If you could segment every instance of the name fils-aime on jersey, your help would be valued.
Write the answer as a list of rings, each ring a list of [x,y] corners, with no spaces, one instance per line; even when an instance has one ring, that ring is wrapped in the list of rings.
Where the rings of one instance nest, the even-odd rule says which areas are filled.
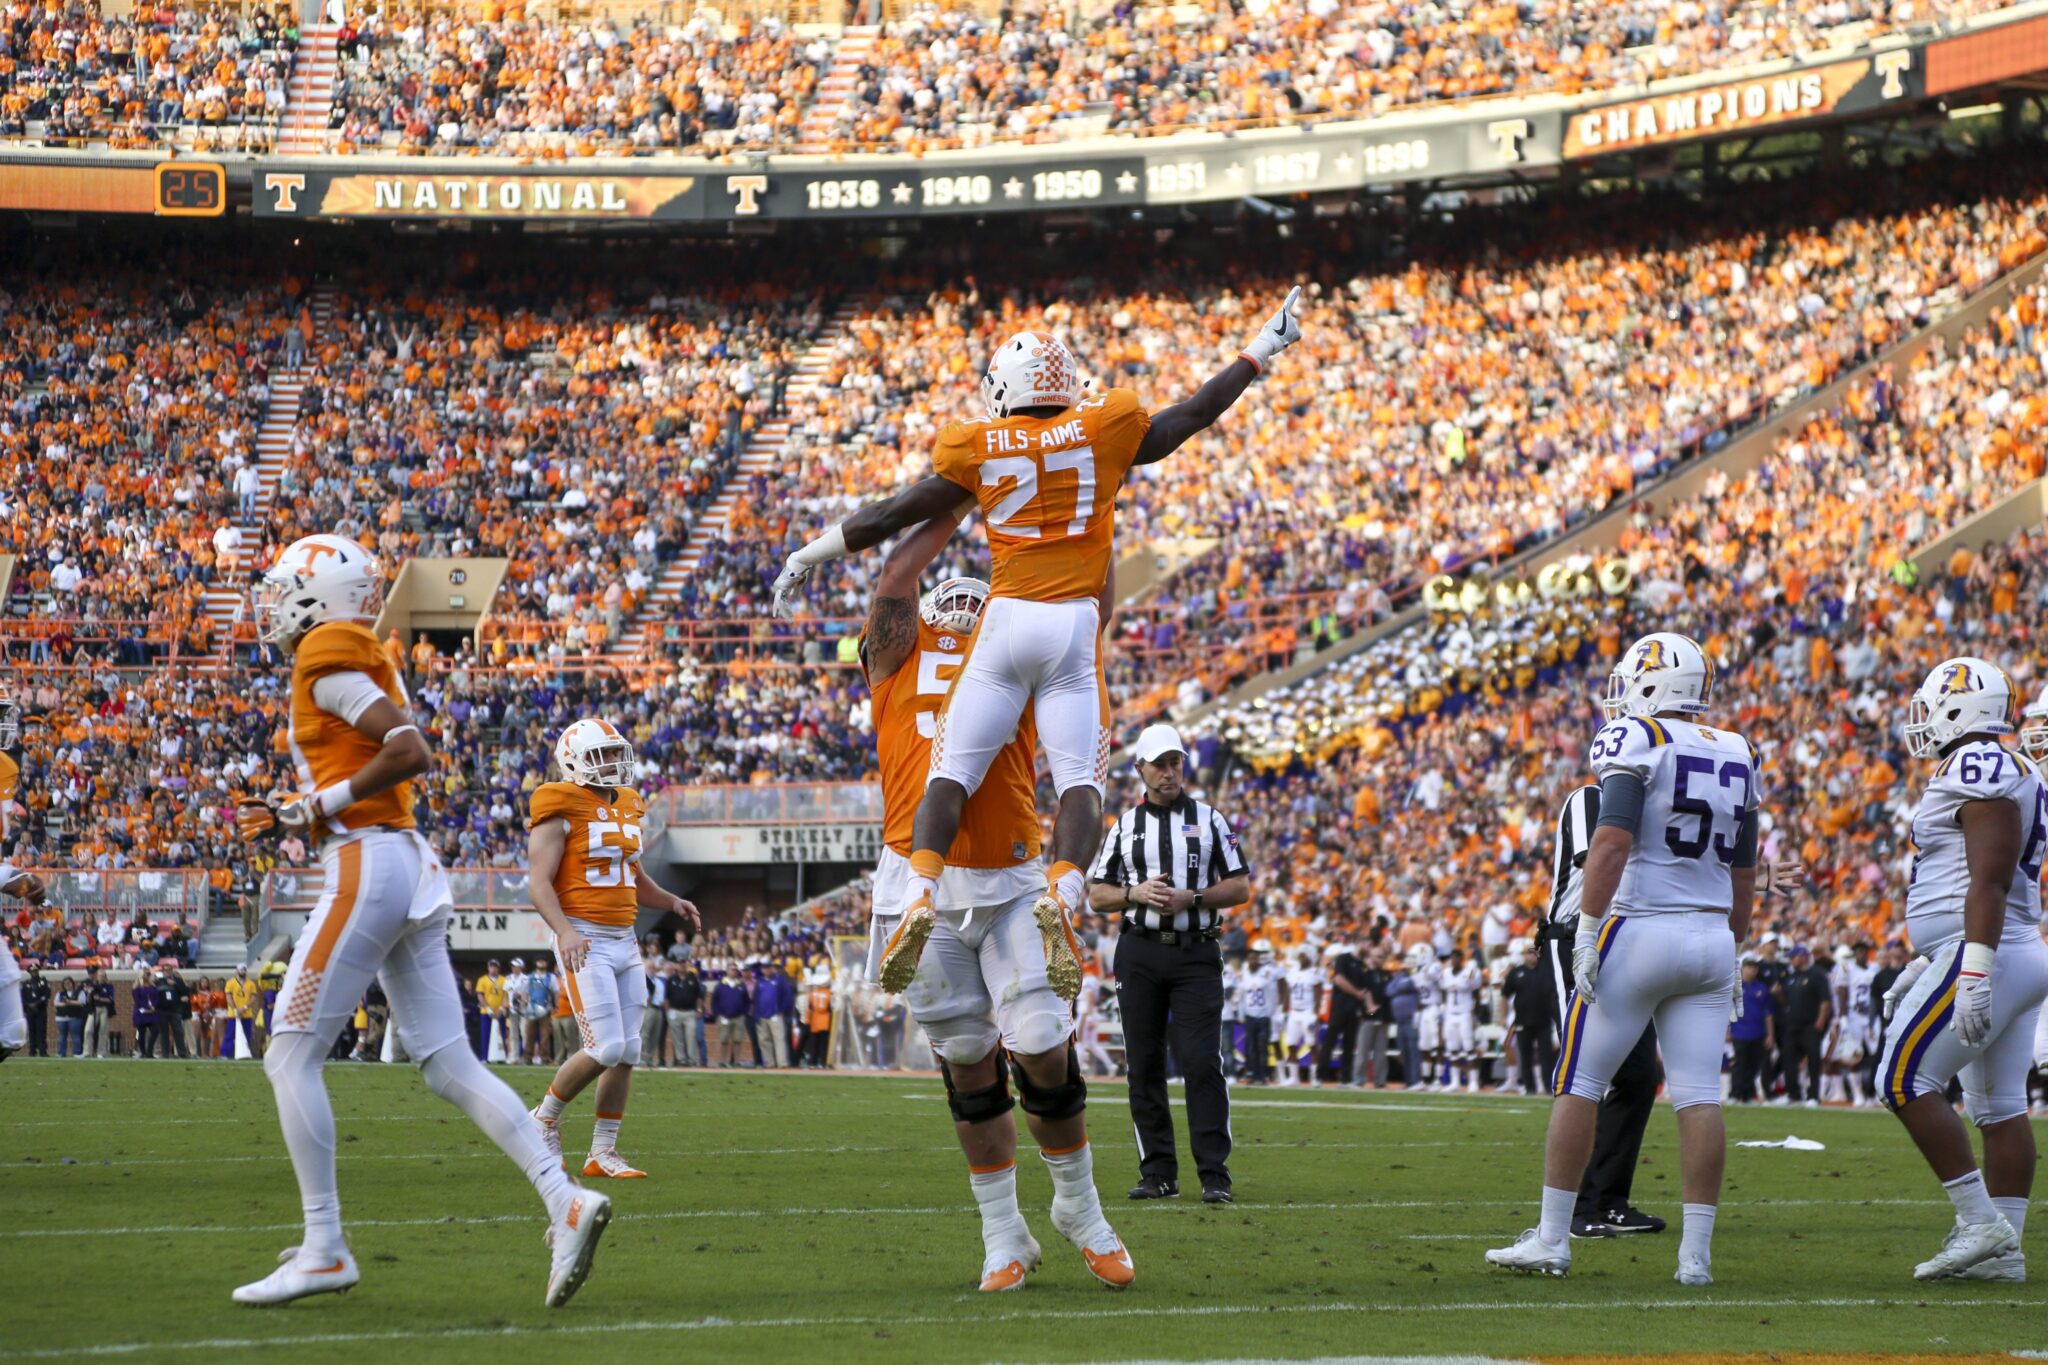
[[[301,784],[309,792],[352,778],[382,750],[382,741],[365,736],[352,725],[320,707],[313,698],[314,685],[322,678],[335,673],[358,672],[367,676],[402,711],[408,699],[398,673],[371,629],[353,622],[335,621],[316,625],[302,637],[294,653],[290,713],[290,745]],[[331,832],[377,827],[413,829],[414,784],[410,778],[381,793],[362,799],[326,820]]]
[[[2037,764],[1993,741],[1981,740],[1960,745],[1941,760],[1928,780],[1911,828],[1915,852],[1906,900],[1907,927],[1915,948],[1928,955],[1962,935],[1964,902],[1971,881],[1960,817],[1961,806],[1972,801],[2010,800],[2018,807],[2022,833],[2020,863],[2007,892],[2002,942],[2025,943],[2037,937],[2041,914],[2040,880],[2048,847],[2048,784]]]
[[[1052,602],[1088,597],[1101,592],[1108,573],[1113,535],[1114,501],[1150,426],[1150,418],[1133,392],[1115,388],[1049,418],[981,419],[950,425],[941,432],[934,456],[934,472],[975,495],[985,519],[994,562],[990,595]]]
[[[1739,734],[1689,721],[1633,716],[1605,723],[1596,733],[1589,752],[1590,765],[1600,779],[1619,773],[1635,774],[1645,786],[1642,815],[1612,907],[1633,914],[1695,910],[1730,911],[1733,905],[1732,868],[1745,819],[1757,808],[1759,758],[1754,746]]]
[[[599,789],[558,781],[540,785],[530,797],[528,829],[537,828],[550,820],[561,819],[567,832],[563,855],[552,882],[565,915],[598,925],[631,927],[635,922],[638,902],[637,875],[642,855],[642,828],[647,810],[638,792],[628,788]]]
[[[870,682],[885,810],[883,841],[887,847],[907,857],[912,850],[912,824],[929,775],[931,746],[943,700],[966,657],[972,639],[936,627],[918,617],[916,650],[889,678]],[[1027,705],[1014,737],[998,752],[980,788],[967,800],[959,831],[947,856],[948,866],[985,869],[1009,867],[1039,858],[1041,838],[1035,795],[1035,751],[1037,739],[1032,713]]]

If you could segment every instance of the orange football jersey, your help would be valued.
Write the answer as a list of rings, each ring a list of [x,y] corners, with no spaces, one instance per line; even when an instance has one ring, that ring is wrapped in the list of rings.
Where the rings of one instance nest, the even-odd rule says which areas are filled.
[[[0,752],[0,839],[8,835],[10,818],[6,804],[14,799],[18,791],[20,771],[17,762],[4,752]]]
[[[350,724],[320,708],[313,700],[313,686],[322,676],[351,670],[367,675],[402,710],[407,700],[399,675],[371,630],[351,622],[326,622],[315,627],[302,638],[294,655],[291,695],[290,746],[302,784],[311,792],[353,777],[382,749],[381,741],[364,736]],[[327,820],[333,832],[377,826],[413,828],[413,783],[409,779],[379,794],[359,801]]]
[[[1051,602],[1093,597],[1102,591],[1110,566],[1115,500],[1151,422],[1132,391],[1115,388],[1049,418],[1018,417],[955,423],[941,432],[934,457],[935,472],[978,497],[994,559],[991,595]]]
[[[931,627],[919,617],[917,648],[889,678],[870,682],[884,799],[884,843],[903,856],[911,852],[914,815],[925,791],[936,720],[945,698],[965,659],[972,640]],[[951,866],[984,869],[1010,867],[1039,857],[1041,834],[1035,800],[1035,724],[1028,705],[1013,739],[998,752],[980,786],[966,804],[960,827],[946,861]]]
[[[566,846],[552,882],[565,914],[599,925],[631,927],[637,916],[637,884],[645,806],[638,793],[628,788],[598,789],[565,782],[550,782],[536,789],[530,800],[528,828],[532,829],[551,819],[561,819],[567,826]]]

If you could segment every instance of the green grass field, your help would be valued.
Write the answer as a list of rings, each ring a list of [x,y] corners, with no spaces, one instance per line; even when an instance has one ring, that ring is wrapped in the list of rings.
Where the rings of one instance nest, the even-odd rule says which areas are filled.
[[[619,1211],[588,1286],[564,1312],[540,1307],[546,1264],[536,1200],[515,1170],[406,1066],[329,1067],[342,1134],[342,1198],[364,1281],[353,1293],[261,1312],[231,1305],[229,1289],[264,1273],[296,1234],[297,1194],[259,1066],[14,1060],[0,1074],[0,1360],[112,1355],[145,1360],[240,1359],[289,1345],[293,1361],[571,1359],[1059,1361],[1478,1353],[1505,1356],[1637,1351],[1957,1352],[2048,1348],[2048,1284],[1917,1286],[1909,1268],[1938,1245],[1949,1208],[1887,1115],[1776,1109],[1733,1112],[1733,1138],[1818,1137],[1825,1153],[1732,1148],[1710,1290],[1685,1290],[1671,1281],[1676,1236],[1581,1244],[1569,1280],[1531,1280],[1488,1270],[1480,1254],[1533,1221],[1544,1106],[1536,1101],[1302,1090],[1237,1091],[1236,1207],[1124,1201],[1135,1167],[1121,1085],[1095,1085],[1097,1179],[1139,1271],[1123,1295],[1099,1287],[1045,1219],[1050,1183],[1025,1143],[1020,1191],[1048,1261],[1023,1294],[978,1296],[979,1230],[935,1078],[642,1074],[621,1147],[654,1177],[610,1186]],[[1671,1116],[1659,1112],[1646,1148],[1637,1201],[1676,1220],[1678,1176]],[[2038,1274],[2048,1278],[2048,1212],[2028,1236]],[[532,1099],[544,1072],[506,1073]],[[574,1145],[587,1137],[588,1104],[565,1130]]]

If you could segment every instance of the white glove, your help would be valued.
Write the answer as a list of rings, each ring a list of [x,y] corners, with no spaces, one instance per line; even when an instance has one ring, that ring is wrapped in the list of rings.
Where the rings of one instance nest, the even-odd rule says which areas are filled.
[[[1595,1001],[1594,987],[1600,966],[1597,923],[1589,932],[1586,926],[1587,922],[1582,916],[1581,927],[1574,940],[1573,955],[1574,995],[1590,1005]]]
[[[1996,950],[1986,945],[1967,943],[1962,947],[1962,961],[1956,981],[1952,1026],[1958,1038],[1967,1048],[1979,1048],[1988,1036],[1992,1021],[1991,972]]]
[[[791,619],[796,614],[796,591],[805,583],[813,571],[812,566],[800,562],[793,553],[787,561],[784,568],[773,584],[772,614],[779,619]]]
[[[1929,959],[1923,956],[1915,958],[1900,974],[1882,997],[1882,1017],[1888,1022],[1892,1019],[1899,1004],[1912,989],[1931,964]]]
[[[1300,286],[1295,286],[1290,292],[1278,311],[1268,320],[1259,332],[1240,354],[1251,362],[1262,373],[1272,357],[1298,340],[1301,335],[1300,325],[1294,314],[1301,292]]]
[[[1731,997],[1729,1023],[1739,1022],[1744,1013],[1744,998],[1743,985],[1739,963],[1730,988]]]

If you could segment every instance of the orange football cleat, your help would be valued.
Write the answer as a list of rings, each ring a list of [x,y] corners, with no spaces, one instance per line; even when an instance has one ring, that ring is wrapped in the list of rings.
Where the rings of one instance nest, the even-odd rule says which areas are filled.
[[[645,1172],[635,1168],[621,1158],[614,1148],[602,1152],[592,1153],[586,1161],[582,1173],[587,1178],[642,1179],[647,1178]]]

